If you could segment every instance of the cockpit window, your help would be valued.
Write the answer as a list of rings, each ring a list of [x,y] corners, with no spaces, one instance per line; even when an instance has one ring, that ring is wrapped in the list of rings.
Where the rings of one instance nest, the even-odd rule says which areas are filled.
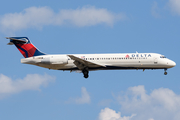
[[[163,55],[161,55],[160,58],[167,58]]]

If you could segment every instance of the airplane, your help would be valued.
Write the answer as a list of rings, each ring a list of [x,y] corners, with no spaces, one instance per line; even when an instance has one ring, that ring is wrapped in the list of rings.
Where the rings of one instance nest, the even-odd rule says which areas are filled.
[[[24,57],[25,58],[21,59],[21,63],[34,65],[50,69],[68,71],[72,72],[73,71],[79,71],[83,73],[85,79],[89,77],[89,71],[102,70],[127,70],[136,69],[134,70],[142,69],[143,71],[146,69],[164,69],[164,75],[167,75],[166,69],[176,66],[175,62],[167,58],[163,55],[155,53],[124,53],[104,54],[52,54],[46,54],[37,49],[30,41],[27,37],[5,37],[11,41],[7,44],[9,45],[15,45]]]

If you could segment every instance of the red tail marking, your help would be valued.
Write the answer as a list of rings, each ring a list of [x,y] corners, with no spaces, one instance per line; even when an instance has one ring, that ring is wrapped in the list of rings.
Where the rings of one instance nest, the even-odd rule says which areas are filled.
[[[36,50],[36,48],[31,44],[17,44],[18,46],[27,51],[28,55],[29,56],[26,56],[25,52],[20,49],[19,50],[25,58],[27,57],[31,57],[35,55],[34,54]]]

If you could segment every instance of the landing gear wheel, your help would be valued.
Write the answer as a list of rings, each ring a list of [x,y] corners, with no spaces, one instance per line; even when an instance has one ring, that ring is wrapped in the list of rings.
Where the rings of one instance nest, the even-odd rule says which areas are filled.
[[[90,76],[87,74],[83,76],[85,77],[83,78],[88,78]]]
[[[165,73],[164,71],[164,75],[168,75],[167,74],[166,70],[168,69],[164,69]]]
[[[84,78],[88,78],[89,77],[88,72],[89,74],[88,68],[84,68],[82,71],[84,75]]]

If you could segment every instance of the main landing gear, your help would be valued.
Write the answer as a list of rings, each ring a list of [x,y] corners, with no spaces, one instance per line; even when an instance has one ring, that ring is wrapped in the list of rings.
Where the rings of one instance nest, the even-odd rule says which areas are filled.
[[[87,67],[82,70],[84,77],[84,78],[88,78],[89,77],[88,73],[89,74],[88,68]]]
[[[164,75],[168,75],[167,74],[166,70],[168,69],[164,69],[165,73],[164,71]]]

